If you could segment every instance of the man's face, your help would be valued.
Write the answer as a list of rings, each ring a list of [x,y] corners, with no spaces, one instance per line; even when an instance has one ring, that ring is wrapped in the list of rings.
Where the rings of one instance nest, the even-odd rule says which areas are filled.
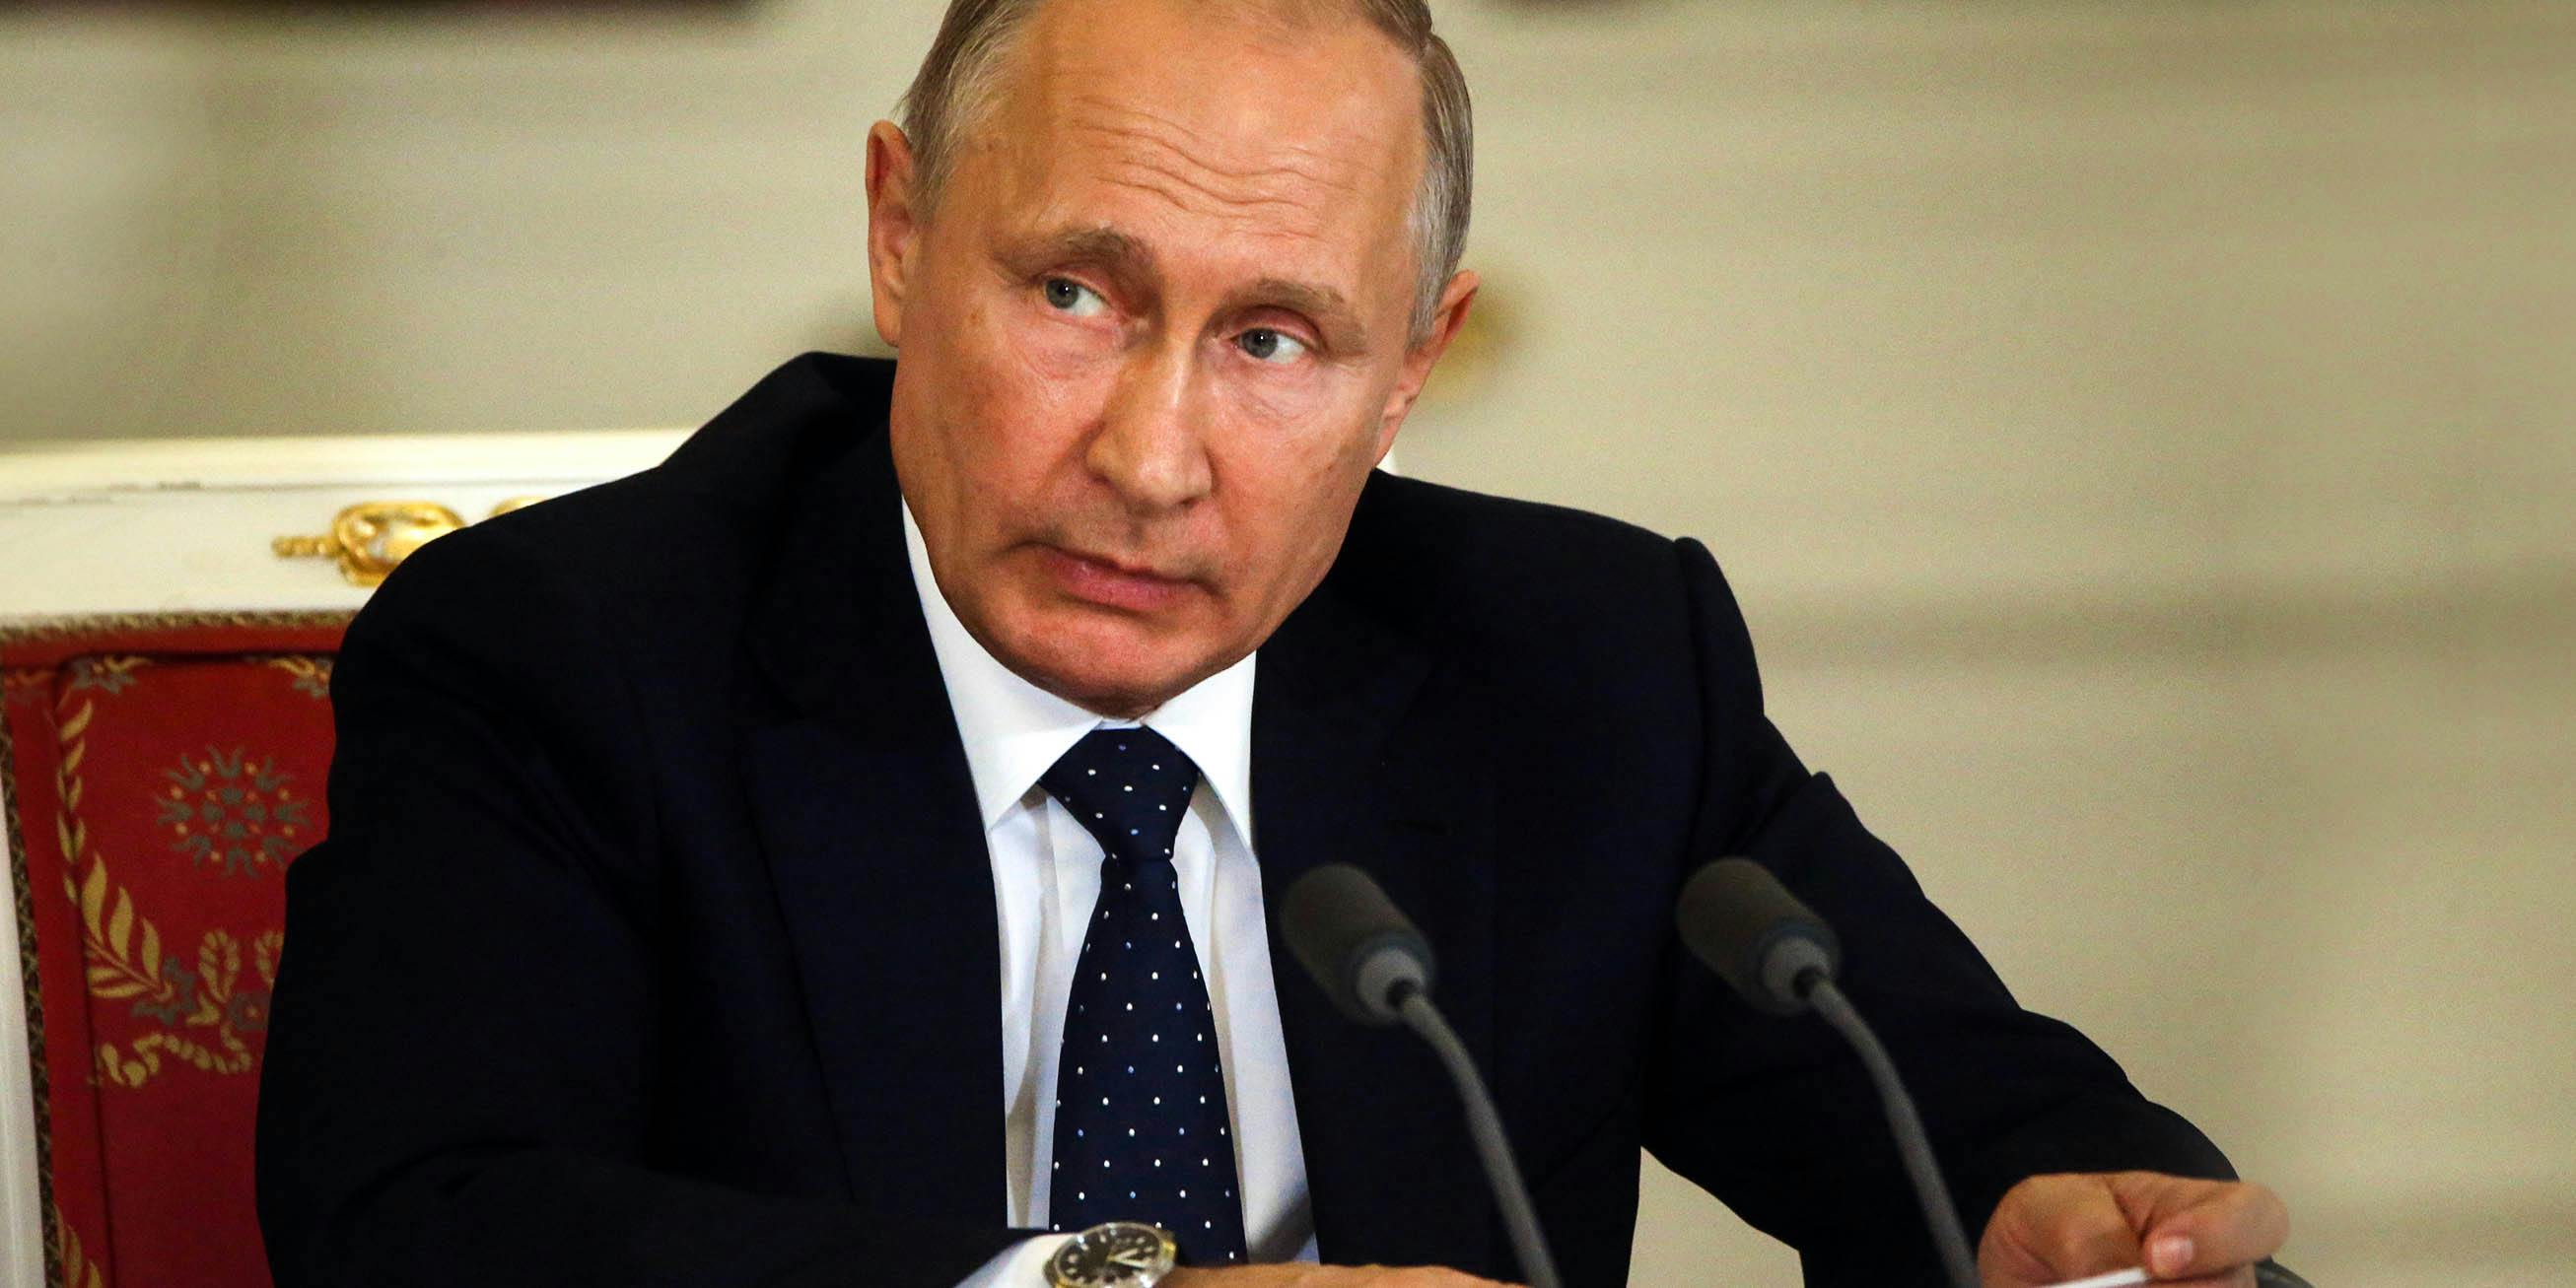
[[[1471,274],[1451,282],[1430,341],[1407,345],[1416,262],[1408,220],[1424,160],[1418,74],[1402,51],[1364,22],[1337,18],[1294,29],[1193,0],[1055,0],[1037,13],[1005,65],[1003,93],[966,140],[932,216],[910,204],[911,155],[899,131],[881,122],[870,138],[871,260],[878,328],[900,350],[890,417],[895,464],[942,591],[970,632],[1015,673],[1098,712],[1138,715],[1254,650],[1319,581],[1338,551],[1358,495],[1473,293]]]

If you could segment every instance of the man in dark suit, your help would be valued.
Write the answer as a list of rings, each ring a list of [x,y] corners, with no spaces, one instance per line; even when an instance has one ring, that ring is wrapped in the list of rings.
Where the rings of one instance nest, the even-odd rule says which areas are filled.
[[[1401,1035],[1349,1026],[1281,956],[1261,911],[1314,865],[1357,862],[1417,917],[1442,958],[1441,999],[1486,1070],[1570,1284],[1623,1279],[1642,1146],[1801,1250],[1813,1284],[1930,1282],[1930,1248],[1860,1070],[1815,1026],[1753,1015],[1685,957],[1669,927],[1681,880],[1723,853],[1760,859],[1846,932],[1848,985],[1912,1079],[1991,1284],[2034,1284],[2143,1262],[2170,1282],[2235,1283],[2282,1239],[2281,1207],[2071,1029],[2020,1010],[1969,945],[1766,720],[1744,625],[1707,552],[1603,519],[1392,479],[1373,471],[1476,291],[1456,266],[1465,220],[1465,94],[1418,5],[1398,0],[960,0],[914,89],[906,129],[876,126],[867,163],[876,319],[899,364],[811,356],[781,368],[656,470],[447,537],[407,562],[352,627],[339,665],[331,838],[296,863],[261,1104],[260,1212],[281,1285],[1447,1284],[1514,1269],[1439,1067]]]

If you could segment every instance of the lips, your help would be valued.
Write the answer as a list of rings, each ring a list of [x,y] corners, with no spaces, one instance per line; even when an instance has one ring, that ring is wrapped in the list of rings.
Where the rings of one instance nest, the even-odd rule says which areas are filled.
[[[1165,575],[1146,568],[1128,566],[1112,560],[1046,546],[1040,555],[1050,577],[1067,595],[1096,605],[1135,612],[1149,612],[1171,606],[1193,585],[1189,580]]]

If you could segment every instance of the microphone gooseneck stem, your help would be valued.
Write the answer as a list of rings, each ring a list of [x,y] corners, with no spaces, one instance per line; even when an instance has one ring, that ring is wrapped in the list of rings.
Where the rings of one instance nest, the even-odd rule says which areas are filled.
[[[1499,1206],[1529,1288],[1558,1288],[1559,1282],[1532,1205],[1488,1091],[1463,1043],[1420,988],[1399,984],[1397,1010],[1402,1021],[1424,1039],[1437,1054],[1455,1084],[1465,1108],[1469,1129]]]
[[[1830,978],[1818,969],[1800,975],[1798,984],[1818,1013],[1850,1041],[1873,1081],[1919,1199],[1947,1275],[1954,1288],[1978,1288],[1977,1272],[1959,1219],[1917,1111],[1882,1044]]]

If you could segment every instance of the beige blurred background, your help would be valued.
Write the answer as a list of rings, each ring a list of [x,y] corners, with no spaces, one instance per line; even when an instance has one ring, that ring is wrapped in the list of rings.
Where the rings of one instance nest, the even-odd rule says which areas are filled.
[[[1436,3],[1478,98],[1480,194],[1470,260],[1494,283],[1478,347],[1406,433],[1409,473],[1577,505],[1706,539],[1729,568],[1765,655],[1775,717],[1898,847],[2031,1004],[2075,1020],[2293,1203],[2292,1261],[2323,1285],[2576,1285],[2576,411],[2576,5],[2561,3],[1558,3]],[[695,424],[796,350],[865,345],[860,146],[927,44],[937,1],[774,0],[760,4],[560,14],[390,7],[346,19],[236,8],[0,14],[0,439],[577,429]],[[1792,1258],[1651,1168],[1635,1283],[1795,1283]]]

